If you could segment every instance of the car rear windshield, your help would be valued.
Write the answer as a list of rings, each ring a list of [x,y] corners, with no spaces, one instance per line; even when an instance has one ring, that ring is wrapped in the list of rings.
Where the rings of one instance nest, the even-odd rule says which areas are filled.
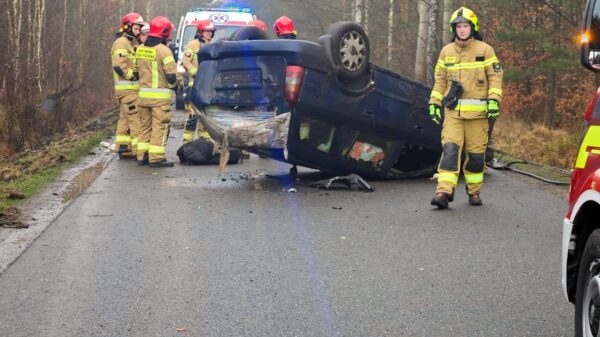
[[[213,38],[215,40],[223,38],[229,38],[233,32],[243,26],[216,26],[216,30],[215,35]],[[185,27],[181,47],[185,48],[190,41],[195,37],[197,30],[197,26],[189,26]]]

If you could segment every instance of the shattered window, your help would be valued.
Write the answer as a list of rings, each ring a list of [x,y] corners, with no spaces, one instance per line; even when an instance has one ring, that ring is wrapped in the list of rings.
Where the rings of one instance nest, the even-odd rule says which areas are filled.
[[[299,139],[305,146],[312,148],[325,153],[330,153],[336,129],[335,127],[326,123],[306,118],[302,118],[300,122]]]
[[[358,163],[357,164],[371,168],[380,169],[385,163],[386,158],[390,153],[392,147],[392,143],[386,139],[379,137],[362,133],[359,133],[352,143],[344,147],[344,154],[347,159]]]

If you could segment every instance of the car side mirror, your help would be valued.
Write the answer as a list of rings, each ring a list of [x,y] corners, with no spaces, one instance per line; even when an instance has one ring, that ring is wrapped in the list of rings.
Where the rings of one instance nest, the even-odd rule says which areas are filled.
[[[600,0],[588,0],[584,17],[582,32],[580,36],[580,43],[581,61],[582,65],[591,70],[596,72],[600,72]]]
[[[593,68],[595,69],[593,70],[600,70],[600,50],[588,50],[588,56],[589,66]]]

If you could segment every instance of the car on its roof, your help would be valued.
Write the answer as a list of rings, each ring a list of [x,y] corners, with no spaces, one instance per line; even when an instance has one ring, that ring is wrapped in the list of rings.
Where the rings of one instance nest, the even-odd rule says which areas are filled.
[[[198,52],[199,66],[192,92],[192,103],[209,117],[230,125],[269,119],[284,113],[291,113],[286,149],[250,147],[250,151],[293,164],[338,174],[355,173],[368,177],[385,178],[429,176],[436,170],[441,151],[440,139],[441,127],[430,120],[428,113],[428,101],[431,90],[425,85],[371,63],[368,36],[360,25],[350,22],[339,22],[331,26],[326,34],[316,42],[297,40],[268,40],[263,32],[255,27],[244,28],[233,35],[231,41],[218,41],[205,46]]]

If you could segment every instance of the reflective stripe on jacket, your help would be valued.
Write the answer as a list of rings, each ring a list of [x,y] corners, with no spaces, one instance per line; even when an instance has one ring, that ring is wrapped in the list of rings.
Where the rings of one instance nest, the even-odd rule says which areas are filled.
[[[160,106],[171,103],[173,85],[169,84],[166,77],[169,74],[176,75],[176,64],[174,58],[170,49],[161,43],[157,45],[150,47],[144,45],[137,48],[136,57],[140,75],[139,86],[140,84],[139,97],[140,99],[139,104],[142,106]]]

